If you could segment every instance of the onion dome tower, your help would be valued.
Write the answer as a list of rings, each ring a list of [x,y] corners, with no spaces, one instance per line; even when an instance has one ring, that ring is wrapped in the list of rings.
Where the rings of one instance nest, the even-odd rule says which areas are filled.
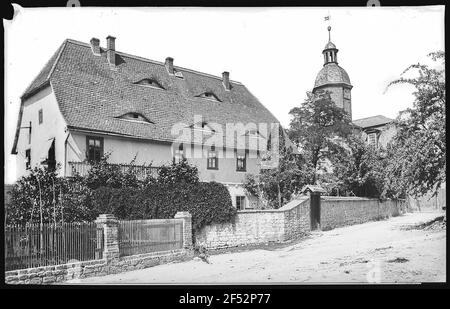
[[[351,90],[353,86],[351,85],[349,77],[346,71],[338,65],[337,56],[338,50],[335,45],[331,41],[331,27],[328,25],[329,40],[323,51],[324,61],[323,67],[318,74],[316,78],[313,93],[316,93],[320,91],[330,91],[332,99],[337,106],[342,108],[349,114],[350,118],[352,117],[351,100]]]

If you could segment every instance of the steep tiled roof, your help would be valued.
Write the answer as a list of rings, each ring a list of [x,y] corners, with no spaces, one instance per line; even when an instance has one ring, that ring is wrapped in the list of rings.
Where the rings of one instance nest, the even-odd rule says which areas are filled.
[[[346,84],[351,86],[350,80],[348,75],[346,71],[341,67],[335,63],[326,63],[316,77],[314,88],[329,84]]]
[[[353,121],[353,125],[354,124],[360,127],[365,128],[382,125],[389,123],[393,121],[393,119],[391,119],[382,115],[379,115],[375,116],[359,119]]]
[[[111,69],[106,57],[106,51],[101,48],[101,56],[94,55],[89,44],[67,39],[24,93],[23,98],[27,97],[41,84],[50,81],[63,116],[70,128],[107,132],[126,136],[165,141],[172,141],[171,127],[176,123],[193,124],[194,115],[202,115],[203,119],[223,125],[227,123],[280,123],[241,83],[230,81],[232,89],[228,91],[223,87],[222,78],[175,66],[176,70],[182,73],[182,79],[168,73],[163,63],[142,58],[116,51],[116,67]],[[126,121],[115,118],[130,112],[137,112],[155,124]],[[132,84],[146,78],[155,79],[164,89],[160,89]],[[221,102],[195,97],[205,92],[213,92]]]

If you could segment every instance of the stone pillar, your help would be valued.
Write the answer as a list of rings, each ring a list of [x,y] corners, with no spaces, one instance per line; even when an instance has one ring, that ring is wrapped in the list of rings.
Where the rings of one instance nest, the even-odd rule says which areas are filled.
[[[118,228],[118,221],[113,214],[102,214],[98,216],[96,222],[98,226],[103,228],[104,242],[103,258],[109,261],[114,259],[119,258],[119,251]]]
[[[192,243],[192,215],[188,212],[177,212],[174,217],[176,219],[182,219],[183,221],[183,248],[188,249],[192,249],[193,244]]]

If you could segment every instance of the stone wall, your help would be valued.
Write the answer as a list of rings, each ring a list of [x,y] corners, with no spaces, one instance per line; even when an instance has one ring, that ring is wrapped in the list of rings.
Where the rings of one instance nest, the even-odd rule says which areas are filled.
[[[87,261],[57,265],[17,270],[5,272],[5,284],[50,284],[61,283],[68,280],[77,279],[81,279],[89,277],[100,276],[141,269],[175,261],[182,261],[191,259],[193,255],[191,250],[180,249],[171,251],[144,254],[124,257],[108,261],[106,259]]]
[[[259,244],[273,242],[283,242],[299,236],[309,230],[309,197],[304,197],[300,199],[292,201],[279,209],[261,210],[247,210],[239,211],[232,222],[228,223],[208,225],[200,230],[196,235],[196,242],[210,249],[216,249],[237,246]]]
[[[342,226],[358,224],[374,220],[378,220],[400,215],[406,211],[406,205],[404,201],[398,201],[390,200],[380,201],[376,199],[349,197],[321,197],[321,212],[320,225],[322,230],[327,230]]]

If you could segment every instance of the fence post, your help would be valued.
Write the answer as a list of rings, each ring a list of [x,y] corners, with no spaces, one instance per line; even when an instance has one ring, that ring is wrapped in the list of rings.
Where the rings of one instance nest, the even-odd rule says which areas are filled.
[[[96,220],[97,226],[103,228],[104,241],[103,258],[109,261],[114,259],[119,258],[119,251],[118,228],[118,221],[113,214],[100,214]]]
[[[188,212],[177,212],[174,217],[176,219],[182,219],[183,221],[183,247],[186,249],[192,249],[192,217],[190,213]]]

